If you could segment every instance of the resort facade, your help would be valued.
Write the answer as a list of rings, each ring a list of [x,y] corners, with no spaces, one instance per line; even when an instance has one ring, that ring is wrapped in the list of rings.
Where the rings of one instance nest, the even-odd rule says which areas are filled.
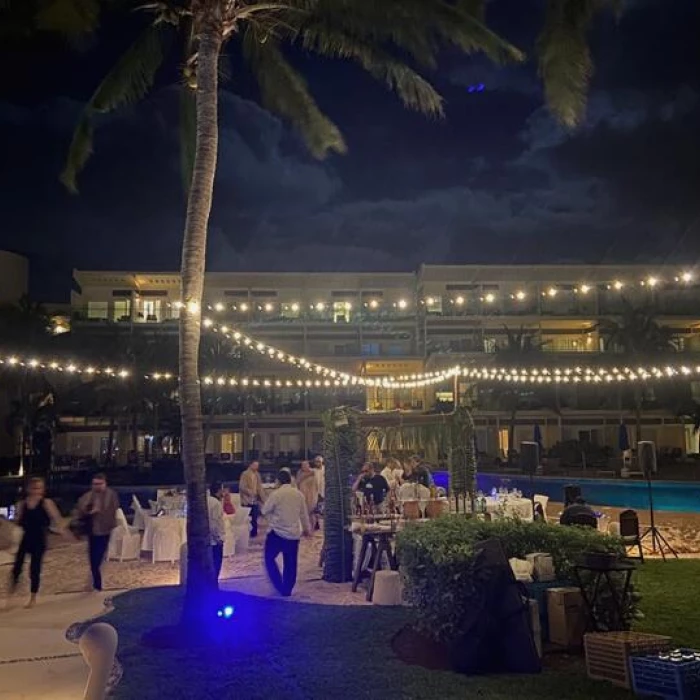
[[[464,266],[424,265],[414,273],[207,273],[203,314],[270,346],[344,372],[370,377],[410,375],[443,370],[457,364],[478,367],[527,363],[527,356],[514,356],[509,337],[521,333],[537,351],[538,362],[562,368],[613,363],[600,324],[623,314],[625,305],[653,306],[656,321],[672,330],[680,358],[689,363],[700,357],[700,279],[692,266],[685,269],[657,266]],[[381,387],[326,388],[272,387],[262,399],[242,401],[237,408],[210,417],[207,427],[207,452],[212,459],[294,458],[320,450],[322,431],[320,412],[333,405],[351,405],[369,411],[426,412],[458,402],[471,406],[475,418],[478,450],[488,459],[502,458],[509,448],[509,425],[515,421],[514,449],[537,430],[546,449],[566,443],[617,449],[620,422],[627,422],[633,439],[634,413],[621,392],[610,386],[556,386],[547,393],[522,387],[515,408],[501,388],[462,378],[426,387],[397,389]],[[181,309],[178,273],[114,272],[75,270],[70,321],[74,333],[98,334],[117,325],[134,333],[175,335]],[[699,451],[692,422],[656,397],[654,384],[645,388],[642,417],[643,439],[654,440],[659,448],[683,455]],[[109,430],[102,419],[65,418],[55,449],[58,455],[101,457]],[[265,368],[247,367],[246,375],[299,380],[299,370],[285,364],[268,364]],[[144,428],[139,436],[139,451],[148,452],[149,436]]]

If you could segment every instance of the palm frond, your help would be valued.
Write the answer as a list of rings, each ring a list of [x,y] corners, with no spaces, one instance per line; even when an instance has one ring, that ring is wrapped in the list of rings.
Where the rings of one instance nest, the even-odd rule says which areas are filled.
[[[40,0],[35,19],[37,29],[61,34],[72,38],[91,33],[97,29],[100,13],[100,0]]]
[[[72,192],[77,192],[77,177],[84,167],[92,152],[92,145],[94,130],[93,120],[95,115],[108,113],[119,107],[130,105],[143,98],[153,85],[157,71],[162,64],[165,47],[165,32],[158,28],[148,27],[128,49],[98,87],[84,109],[74,135],[67,158],[66,164],[60,178],[63,184]]]
[[[328,57],[353,60],[360,64],[362,68],[375,78],[385,83],[388,88],[397,93],[405,106],[427,114],[441,115],[443,100],[431,84],[407,65],[395,59],[389,54],[369,43],[361,41],[334,29],[330,26],[319,23],[304,28],[300,35],[300,42],[304,49]]]
[[[306,83],[300,74],[288,63],[276,41],[270,40],[262,42],[257,39],[254,28],[250,27],[244,32],[243,48],[260,88],[262,101],[265,107],[287,119],[298,129],[314,157],[323,158],[331,151],[343,154],[346,150],[346,144],[338,128],[319,108],[309,91]]]
[[[576,127],[584,117],[589,85],[594,68],[593,62],[587,39],[588,30],[596,13],[604,9],[611,9],[619,14],[622,10],[623,0],[548,0],[544,26],[537,42],[537,51],[539,59],[539,71],[544,83],[546,100],[550,109],[559,121],[569,127]]]

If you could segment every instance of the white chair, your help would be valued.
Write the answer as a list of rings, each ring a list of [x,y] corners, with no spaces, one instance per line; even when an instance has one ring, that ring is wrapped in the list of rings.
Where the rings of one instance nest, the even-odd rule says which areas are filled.
[[[231,515],[229,516],[225,516],[224,520],[225,526],[225,536],[223,548],[223,558],[229,558],[235,554],[236,544],[236,535],[234,521],[235,515]]]
[[[241,506],[236,508],[236,512],[233,517],[232,526],[235,542],[235,547],[236,551],[247,551],[249,546],[250,534],[250,507]]]
[[[121,561],[139,559],[141,546],[141,534],[134,528],[130,528],[128,525],[120,524],[112,530],[110,537],[108,551],[108,559]]]
[[[116,517],[117,525],[120,526],[129,527],[129,525],[123,510],[121,508],[117,508]]]
[[[152,562],[168,561],[174,563],[179,560],[180,550],[182,543],[178,531],[170,527],[156,527],[153,536]]]
[[[141,531],[145,530],[145,513],[138,499],[135,494],[132,497],[132,508],[134,512],[134,517],[133,526]]]

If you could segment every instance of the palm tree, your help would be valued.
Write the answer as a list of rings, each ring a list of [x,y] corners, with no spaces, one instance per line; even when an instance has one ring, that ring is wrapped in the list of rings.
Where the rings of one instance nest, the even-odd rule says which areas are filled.
[[[678,350],[672,329],[659,324],[656,319],[655,310],[650,306],[635,306],[627,300],[623,300],[622,314],[618,318],[605,319],[598,324],[597,328],[603,340],[605,352],[621,355],[633,364],[643,364],[648,361],[658,362],[659,357]],[[633,397],[636,425],[636,439],[638,443],[642,438],[641,418],[644,401],[644,386],[637,381],[634,385]]]
[[[429,82],[403,60],[403,56],[422,68],[435,68],[439,49],[451,47],[466,53],[482,51],[495,60],[520,59],[522,54],[484,27],[484,3],[477,0],[386,0],[372,3],[361,0],[286,0],[235,2],[228,0],[157,0],[146,7],[154,13],[155,22],[140,36],[92,96],[75,134],[63,180],[70,188],[91,150],[93,116],[141,98],[151,88],[164,54],[164,40],[172,28],[181,29],[186,81],[195,93],[195,110],[196,137],[192,167],[186,171],[189,187],[181,267],[183,312],[180,325],[180,392],[184,464],[188,495],[188,581],[184,614],[187,618],[197,613],[197,604],[213,586],[205,495],[204,449],[198,363],[207,230],[217,162],[219,62],[224,44],[235,36],[258,82],[264,105],[296,124],[314,156],[345,152],[346,145],[338,128],[319,110],[305,82],[284,55],[284,43],[324,56],[352,60],[399,95],[406,106],[433,116],[443,114],[442,99]],[[590,65],[584,35],[599,0],[562,0],[550,3],[550,16],[540,41],[541,71],[550,85],[547,96],[564,123],[573,123],[580,116]],[[565,71],[559,64],[563,57],[569,65]]]
[[[505,344],[497,348],[496,355],[498,360],[511,367],[531,366],[536,363],[538,359],[542,359],[542,353],[543,343],[538,339],[534,330],[527,329],[522,326],[516,331],[504,325],[506,335]],[[510,413],[507,459],[507,465],[511,467],[515,451],[515,430],[517,413],[521,406],[522,396],[522,391],[517,385],[506,388],[501,395],[504,407]]]

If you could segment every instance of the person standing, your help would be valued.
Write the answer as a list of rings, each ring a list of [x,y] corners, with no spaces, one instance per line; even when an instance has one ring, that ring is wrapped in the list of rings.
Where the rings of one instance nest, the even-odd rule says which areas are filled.
[[[320,529],[319,516],[322,516],[324,511],[325,493],[326,484],[325,479],[325,468],[324,459],[321,455],[317,455],[313,461],[313,467],[317,483],[318,493],[318,498],[317,515],[315,523],[315,528],[316,530]]]
[[[116,515],[119,508],[119,502],[117,494],[114,490],[108,487],[106,475],[101,472],[92,477],[91,490],[83,495],[78,502],[77,509],[79,514],[86,524],[88,535],[88,549],[93,591],[102,591],[102,584],[101,567],[108,548],[111,533],[117,524]]]
[[[219,482],[214,482],[211,486],[207,500],[210,537],[215,576],[215,580],[218,582],[222,567],[223,561],[223,550],[226,531],[225,530],[224,512],[222,502],[224,491],[222,484]]]
[[[52,525],[57,529],[62,530],[60,513],[52,500],[45,498],[45,483],[42,478],[34,477],[29,480],[27,488],[27,496],[17,504],[16,517],[17,523],[23,531],[22,539],[16,554],[11,574],[10,588],[12,593],[16,589],[24,564],[27,555],[31,556],[30,569],[30,598],[26,608],[33,607],[39,590],[43,557],[47,548],[48,531]]]
[[[304,497],[307,506],[307,510],[312,527],[316,528],[318,519],[316,512],[319,498],[318,487],[315,474],[311,467],[309,462],[305,460],[301,462],[300,468],[297,474],[296,481],[296,485],[298,489]]]
[[[241,506],[250,507],[250,514],[251,526],[250,537],[255,538],[258,534],[258,519],[260,512],[260,507],[264,503],[266,498],[261,477],[259,473],[259,461],[252,461],[249,466],[241,475],[239,482],[239,489]]]
[[[285,471],[280,471],[278,478],[280,487],[273,492],[262,507],[262,514],[268,518],[269,530],[266,540],[264,557],[267,573],[273,585],[282,596],[289,597],[296,583],[297,574],[299,542],[302,535],[310,536],[311,528],[305,499],[300,491],[292,486],[290,475]],[[281,573],[276,560],[281,552],[283,559],[283,569]]]

